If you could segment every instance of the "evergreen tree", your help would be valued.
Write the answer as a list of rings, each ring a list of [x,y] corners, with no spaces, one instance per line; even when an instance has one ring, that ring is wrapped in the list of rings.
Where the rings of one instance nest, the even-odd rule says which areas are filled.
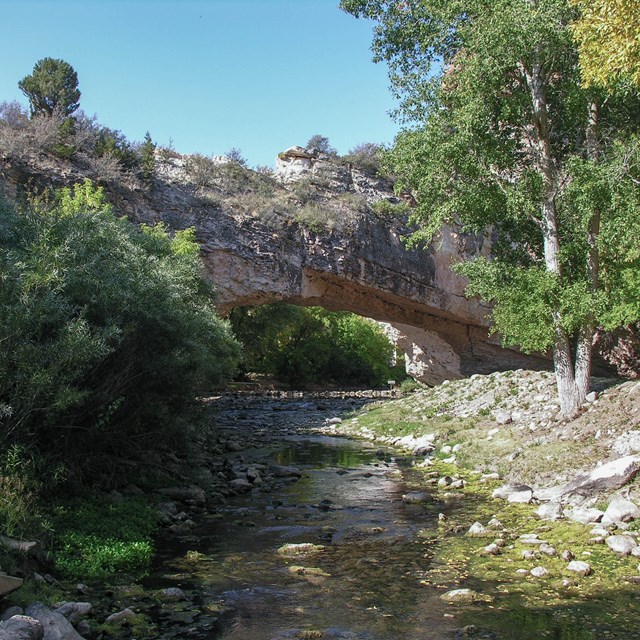
[[[60,59],[55,59],[47,57],[38,61],[35,65],[32,74],[22,79],[18,86],[29,100],[32,116],[39,115],[52,116],[56,111],[62,118],[69,117],[79,106],[80,92],[78,88],[78,80],[77,73],[70,64]]]
[[[156,146],[151,137],[149,132],[147,131],[143,142],[140,149],[142,176],[144,181],[150,183],[154,180],[156,166],[155,153]]]

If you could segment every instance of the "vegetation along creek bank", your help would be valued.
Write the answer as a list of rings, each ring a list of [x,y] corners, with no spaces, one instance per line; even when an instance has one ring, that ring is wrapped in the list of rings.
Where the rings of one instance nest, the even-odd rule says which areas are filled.
[[[217,428],[187,455],[167,453],[160,464],[171,466],[180,482],[149,491],[127,484],[104,499],[113,505],[152,504],[161,524],[150,569],[124,579],[125,572],[79,581],[44,574],[44,559],[22,588],[6,596],[0,637],[40,637],[35,627],[17,636],[15,624],[30,629],[28,618],[10,617],[23,612],[60,631],[62,638],[386,638],[632,638],[637,634],[640,548],[637,544],[638,488],[632,478],[640,464],[640,383],[597,381],[590,403],[575,421],[557,422],[552,374],[520,371],[451,382],[394,400],[330,394],[228,395],[206,401]]]

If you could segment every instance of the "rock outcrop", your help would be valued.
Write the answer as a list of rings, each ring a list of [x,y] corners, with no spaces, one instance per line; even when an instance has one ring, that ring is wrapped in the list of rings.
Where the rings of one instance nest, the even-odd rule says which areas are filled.
[[[488,251],[489,241],[485,237],[464,235],[450,229],[425,250],[406,249],[403,239],[410,231],[402,217],[389,215],[375,204],[383,200],[387,210],[400,202],[387,179],[366,174],[349,164],[296,147],[280,154],[275,176],[268,176],[228,163],[164,152],[157,155],[156,181],[150,190],[132,178],[106,184],[116,207],[134,221],[147,223],[162,222],[175,229],[195,227],[207,276],[216,284],[219,308],[223,314],[240,305],[256,305],[279,301],[349,311],[392,324],[398,331],[398,344],[405,350],[410,374],[430,384],[471,374],[510,369],[548,367],[548,361],[502,347],[497,338],[488,336],[488,306],[464,297],[465,280],[451,271],[450,264]],[[58,186],[95,177],[78,165],[51,160],[16,161],[6,157],[0,163],[2,189],[12,195],[25,180]]]

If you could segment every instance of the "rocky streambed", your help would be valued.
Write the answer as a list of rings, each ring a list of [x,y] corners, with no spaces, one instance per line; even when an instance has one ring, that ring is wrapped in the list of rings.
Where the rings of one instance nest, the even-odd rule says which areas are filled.
[[[277,640],[287,638],[355,638],[365,640],[483,638],[503,639],[552,637],[561,640],[628,639],[638,635],[640,589],[635,552],[637,536],[627,516],[590,527],[553,513],[541,513],[532,488],[507,487],[499,471],[458,466],[467,445],[446,423],[434,434],[376,437],[350,415],[371,405],[372,398],[226,396],[212,403],[218,429],[216,442],[193,457],[191,481],[161,490],[157,501],[165,522],[151,574],[133,585],[78,585],[77,602],[63,603],[58,615],[70,623],[60,638],[177,638]],[[40,637],[36,635],[4,635],[0,626],[0,638]],[[49,616],[36,606],[25,613]]]

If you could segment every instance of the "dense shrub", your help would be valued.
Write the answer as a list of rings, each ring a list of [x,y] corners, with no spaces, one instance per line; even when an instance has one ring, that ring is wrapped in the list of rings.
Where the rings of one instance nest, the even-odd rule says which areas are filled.
[[[350,163],[357,168],[374,175],[379,173],[381,169],[381,155],[383,151],[383,146],[373,143],[362,143],[357,145],[341,158],[342,160]]]
[[[313,153],[323,153],[332,156],[336,156],[337,152],[335,148],[331,146],[329,139],[325,136],[318,134],[314,134],[307,142],[305,146],[306,150]]]
[[[20,160],[25,159],[31,154],[54,153],[64,144],[68,131],[65,131],[65,119],[55,112],[52,116],[44,115],[36,115],[29,119],[26,112],[18,103],[14,102],[4,102],[0,104],[0,153]]]
[[[376,323],[347,312],[332,313],[320,308],[307,308],[278,303],[257,307],[238,307],[231,312],[231,321],[235,334],[244,345],[244,366],[247,371],[273,375],[293,386],[298,387],[316,383],[355,386],[370,385],[377,386],[383,384],[393,374],[389,365],[393,352],[393,346]]]
[[[177,433],[180,418],[189,407],[199,386],[219,384],[232,370],[238,351],[227,325],[216,316],[209,286],[202,280],[198,246],[191,230],[176,233],[172,240],[162,226],[140,228],[115,216],[100,191],[87,181],[71,190],[65,189],[50,201],[40,197],[17,212],[5,203],[0,206],[0,410],[0,449],[19,444],[47,462],[49,471],[61,468],[81,474],[86,470],[115,465],[117,461]]]

